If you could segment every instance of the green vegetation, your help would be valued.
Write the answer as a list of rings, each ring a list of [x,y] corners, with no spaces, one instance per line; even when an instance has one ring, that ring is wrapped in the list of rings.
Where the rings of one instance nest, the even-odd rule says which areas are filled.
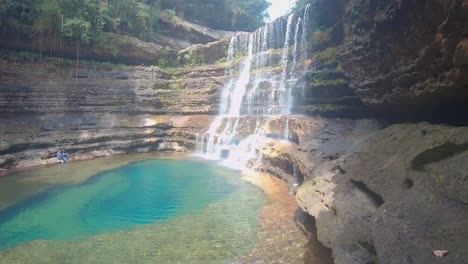
[[[197,66],[205,64],[204,59],[202,55],[196,51],[192,50],[189,51],[189,52],[183,55],[180,55],[178,56],[178,60],[180,64],[181,65],[190,67]]]
[[[252,30],[262,25],[269,5],[266,0],[177,0],[173,1],[155,0],[0,0],[0,37],[13,41],[30,42],[32,53],[7,54],[16,59],[28,59],[45,58],[45,55],[60,58],[59,63],[65,57],[69,59],[74,59],[78,67],[80,58],[109,60],[114,61],[111,57],[119,57],[122,49],[135,37],[149,42],[157,40],[160,26],[169,23],[175,24],[185,27],[190,27],[182,17],[190,18],[195,22],[218,28],[240,30]],[[176,54],[170,54],[163,50],[157,57],[154,65],[165,68],[203,65],[205,63],[203,54],[191,52],[176,60]],[[90,51],[98,57],[89,58]]]
[[[163,11],[163,15],[170,21],[175,21],[177,19],[177,15],[175,11],[171,9],[166,9],[164,10]]]
[[[157,37],[159,19],[163,14],[170,20],[175,20],[176,13],[183,16],[186,12],[188,19],[192,17],[195,22],[206,22],[207,25],[224,29],[243,30],[253,30],[262,25],[269,3],[265,0],[179,0],[175,1],[153,0],[9,0],[1,0],[0,5],[0,23],[3,33],[15,34],[30,38],[63,37],[80,44],[100,44],[100,37],[103,32],[111,32],[140,38],[146,40],[150,40]],[[161,5],[169,9],[161,12]]]
[[[16,60],[23,61],[31,61],[40,60],[54,62],[59,62],[65,64],[75,64],[76,61],[69,59],[59,59],[54,57],[42,56],[38,53],[23,51],[18,52],[14,51],[10,51],[0,50],[0,59]],[[125,68],[129,65],[122,64],[118,64],[110,62],[103,61],[85,60],[80,60],[80,65],[95,66],[107,66],[117,68]]]
[[[174,10],[179,16],[187,19],[216,29],[231,30],[252,31],[264,25],[264,19],[268,16],[267,11],[270,4],[267,0],[160,0],[161,8],[170,9]]]
[[[322,79],[313,79],[311,83],[311,86],[316,88],[326,86],[343,86],[348,84],[348,82],[347,80],[342,78],[337,78],[339,79],[328,79],[330,80]]]
[[[331,38],[330,34],[326,31],[316,30],[318,31],[313,32],[312,37],[312,46],[315,47],[320,47],[329,42],[330,42]]]
[[[162,68],[170,68],[174,67],[174,63],[172,62],[170,58],[172,58],[176,55],[172,54],[173,51],[172,50],[168,48],[165,48],[163,49],[153,53],[155,56],[159,58],[156,64],[154,65]]]
[[[345,79],[344,75],[340,74],[332,73],[318,73],[308,78],[311,78],[311,82],[310,85],[315,88],[330,87],[342,86],[346,86],[348,84],[348,80]]]
[[[212,90],[219,87],[219,86],[215,81],[211,80],[208,85],[208,89],[211,90]]]
[[[223,57],[221,58],[214,63],[216,64],[223,64],[227,63],[227,57]]]
[[[333,63],[338,63],[337,57],[338,53],[338,48],[336,47],[330,47],[314,55],[313,59],[315,60],[319,60],[326,65],[335,64]]]
[[[328,104],[316,104],[312,105],[307,105],[303,108],[309,113],[316,113],[314,114],[321,113],[328,113],[342,111],[349,111],[353,109],[358,109],[358,108],[351,106],[344,105]],[[332,210],[334,209],[329,208]]]
[[[24,37],[62,37],[80,44],[100,44],[102,32],[112,32],[120,34],[125,34],[143,39],[149,39],[154,36],[157,31],[157,21],[159,9],[155,1],[121,0],[107,0],[103,1],[91,0],[25,0],[21,1],[15,0],[3,0],[0,9],[0,24],[7,33],[18,34]]]
[[[188,85],[188,84],[185,79],[181,80],[180,80],[172,82],[170,85],[171,90],[183,90],[187,89]]]

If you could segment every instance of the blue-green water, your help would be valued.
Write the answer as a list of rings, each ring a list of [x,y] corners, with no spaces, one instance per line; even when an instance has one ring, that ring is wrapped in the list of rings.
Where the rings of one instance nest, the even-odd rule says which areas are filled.
[[[91,236],[123,230],[132,230],[141,225],[164,223],[178,217],[191,214],[200,214],[211,204],[222,200],[237,190],[238,186],[232,184],[224,177],[218,175],[219,169],[204,162],[185,160],[152,160],[135,162],[120,168],[99,173],[86,181],[77,185],[59,185],[50,187],[47,191],[40,193],[0,211],[0,249],[12,247],[24,242],[39,240],[61,240],[70,241],[84,239]]]

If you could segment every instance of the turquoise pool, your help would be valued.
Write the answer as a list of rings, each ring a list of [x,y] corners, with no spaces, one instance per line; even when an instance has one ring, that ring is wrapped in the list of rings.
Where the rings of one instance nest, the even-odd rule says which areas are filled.
[[[0,263],[176,263],[222,263],[231,262],[249,251],[255,245],[258,226],[258,216],[267,199],[259,189],[240,179],[239,172],[202,160],[161,159],[145,159],[145,160],[116,163],[115,168],[101,171],[95,161],[81,162],[83,168],[88,165],[96,167],[93,175],[75,175],[81,167],[75,164],[60,168],[42,168],[40,172],[23,172],[0,179],[1,188],[14,187],[21,193],[23,184],[27,193],[12,201],[4,202],[5,206],[0,211]],[[36,193],[30,189],[35,181],[40,188]],[[74,181],[66,177],[78,177]]]

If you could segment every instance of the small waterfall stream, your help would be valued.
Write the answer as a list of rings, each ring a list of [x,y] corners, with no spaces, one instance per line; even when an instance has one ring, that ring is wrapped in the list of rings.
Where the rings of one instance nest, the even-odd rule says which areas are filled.
[[[290,136],[289,117],[292,113],[295,97],[303,95],[305,84],[303,80],[305,73],[309,47],[309,37],[310,5],[301,13],[292,14],[285,18],[277,19],[252,33],[239,35],[232,38],[229,47],[227,59],[231,66],[228,71],[230,77],[226,82],[221,93],[219,113],[205,134],[197,136],[197,153],[211,159],[222,159],[225,165],[235,168],[244,168],[250,159],[263,160],[256,148],[268,140],[264,127],[272,118],[278,118],[281,139],[288,140]]]

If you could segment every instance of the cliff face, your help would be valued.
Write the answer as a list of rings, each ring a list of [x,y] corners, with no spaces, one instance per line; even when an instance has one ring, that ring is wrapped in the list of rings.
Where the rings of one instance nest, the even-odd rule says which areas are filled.
[[[176,70],[162,70],[158,67],[104,66],[95,66],[81,65],[77,68],[72,64],[63,64],[43,62],[36,63],[15,61],[0,60],[0,113],[61,113],[76,112],[99,113],[116,113],[120,112],[131,113],[172,114],[216,113],[219,87],[223,84],[225,71],[223,67],[214,66]]]
[[[460,0],[444,1],[383,1],[351,0],[345,2],[345,12],[343,17],[344,35],[344,44],[340,51],[340,57],[345,74],[350,78],[350,86],[366,105],[389,117],[410,117],[445,120],[450,116],[464,119],[462,112],[468,101],[467,78],[468,74],[467,53],[468,21],[468,2]]]
[[[1,168],[24,167],[58,162],[52,157],[58,149],[65,148],[74,154],[74,159],[78,159],[137,151],[164,150],[184,151],[193,148],[196,134],[205,131],[212,117],[203,115],[214,114],[217,110],[220,86],[223,84],[225,69],[221,66],[206,66],[197,68],[168,71],[154,67],[78,66],[67,64],[59,65],[55,62],[40,62],[36,63],[0,60],[0,131],[2,135],[0,151],[0,164]]]
[[[468,2],[457,0],[408,1],[336,0],[316,0],[311,5],[316,15],[311,20],[311,27],[316,28],[311,37],[312,49],[309,53],[305,92],[294,111],[310,115],[301,117],[268,117],[267,125],[263,129],[269,140],[257,149],[262,154],[261,165],[251,161],[251,165],[284,180],[295,194],[297,202],[309,218],[314,218],[319,240],[332,250],[335,263],[464,263],[468,257],[466,230],[468,217],[467,198],[468,131],[466,127],[428,124],[398,124],[387,127],[376,120],[344,118],[361,118],[373,112],[392,121],[405,120],[455,122],[466,124],[466,107],[468,103]],[[226,79],[226,65],[221,64],[166,70],[155,67],[131,66],[102,66],[65,64],[52,61],[0,60],[0,169],[56,163],[55,151],[66,148],[75,160],[138,151],[189,151],[194,149],[197,136],[207,131],[219,106],[220,91]],[[172,44],[183,64],[214,63],[225,56],[227,41],[218,41],[206,44],[195,36],[197,45],[189,47],[187,39],[171,38],[169,29],[161,41]],[[235,138],[244,138],[253,132],[253,126],[239,127]],[[448,257],[437,259],[432,252],[438,249],[449,250]],[[289,137],[282,140],[284,128],[288,124]],[[265,70],[282,72],[280,67],[269,67]],[[318,118],[317,114],[338,119]],[[160,58],[147,57],[151,62]]]
[[[278,139],[281,129],[272,121],[267,129],[270,141],[258,149],[263,155],[259,168],[284,180],[296,194],[296,200],[303,210],[314,218],[319,240],[332,250],[335,263],[465,263],[467,258],[466,235],[468,209],[466,201],[467,183],[466,162],[468,158],[467,140],[468,128],[424,123],[412,124],[398,124],[387,127],[369,120],[335,120],[310,118],[289,118],[291,137],[287,143]],[[304,106],[312,114],[325,112],[335,117],[347,117],[363,103],[369,112],[392,122],[411,121],[427,121],[462,125],[467,123],[466,110],[468,103],[466,52],[468,37],[468,1],[390,1],[342,0],[323,1],[317,0],[310,5],[316,14],[312,19],[312,49],[308,79],[308,97]],[[449,255],[442,258],[435,257],[434,250],[449,250]],[[343,114],[336,109],[345,109]]]
[[[312,90],[316,99],[322,89],[330,92],[337,91],[346,96],[348,103],[351,95],[357,96],[373,113],[395,122],[407,121],[430,120],[436,122],[467,123],[463,111],[468,101],[468,93],[466,88],[468,81],[466,50],[468,34],[468,3],[462,0],[438,1],[413,1],[391,0],[385,1],[351,0],[314,0],[311,5],[313,12],[310,25],[313,31],[311,39],[312,48],[311,63],[312,74],[310,80]],[[343,93],[345,86],[351,87],[353,94]]]
[[[288,143],[274,136],[280,130],[273,119],[265,130],[271,139],[258,150],[262,153],[262,162],[257,164],[259,169],[280,178],[289,185],[303,211],[313,217],[319,241],[332,250],[334,262],[346,264],[355,263],[465,263],[468,252],[466,233],[468,211],[466,194],[468,190],[466,167],[468,159],[468,128],[442,125],[431,125],[427,123],[394,125],[386,128],[374,120],[343,120],[297,117],[289,119],[289,128],[292,133]],[[437,259],[433,252],[442,249],[451,253],[442,259]]]

